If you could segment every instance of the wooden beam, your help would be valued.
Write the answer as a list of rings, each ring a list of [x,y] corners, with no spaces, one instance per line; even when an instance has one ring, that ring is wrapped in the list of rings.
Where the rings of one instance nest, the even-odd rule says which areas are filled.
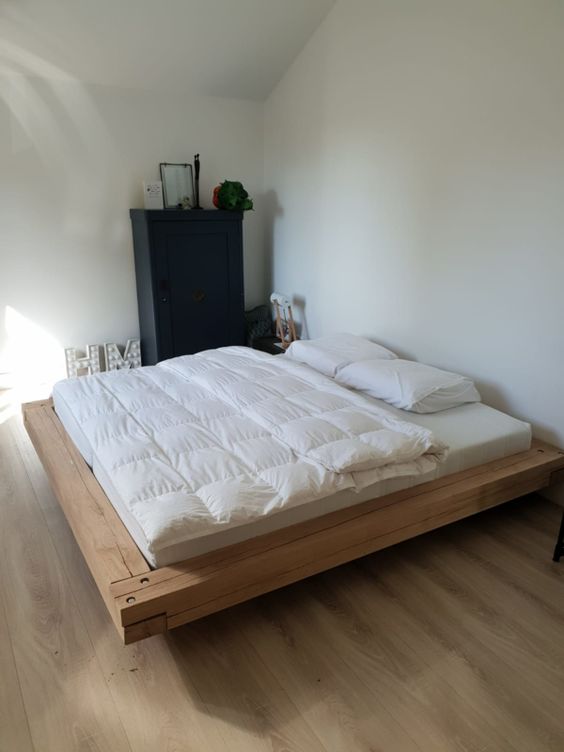
[[[220,562],[226,567],[247,556],[260,554],[265,548],[269,549],[316,531],[320,527],[336,526],[343,522],[424,494],[431,490],[436,491],[443,489],[448,496],[451,492],[450,488],[469,481],[473,488],[481,477],[496,472],[506,471],[508,475],[513,475],[517,466],[523,467],[524,453],[512,455],[422,484],[365,502],[292,526],[227,547],[167,566],[151,572],[150,583],[154,584],[205,568],[208,564],[216,565]],[[526,453],[534,464],[545,465],[547,461],[554,461],[555,454],[545,455],[545,451],[560,452],[539,441],[534,441],[530,450]],[[111,589],[115,596],[129,594],[136,590],[144,589],[149,582],[146,577],[141,580],[132,579],[115,584]],[[561,457],[557,454],[556,463]]]
[[[185,623],[470,515],[492,506],[547,486],[564,470],[564,452],[541,442],[534,442],[530,450],[344,509],[175,564],[151,571],[132,538],[82,457],[66,433],[49,400],[23,405],[24,422],[82,552],[124,642],[133,642]]]
[[[23,405],[24,425],[42,462],[48,477],[84,557],[113,618],[122,633],[122,624],[114,607],[115,601],[110,589],[112,583],[150,572],[150,568],[80,454],[64,430],[53,410],[51,400]]]
[[[123,626],[151,617],[155,613],[166,613],[169,628],[200,617],[436,528],[503,502],[548,486],[553,468],[564,466],[564,453],[537,443],[530,451],[513,456],[509,462],[495,462],[480,466],[472,474],[467,471],[450,476],[448,484],[442,479],[337,512],[183,562],[174,568],[164,568],[151,574],[143,587],[137,579],[118,583],[112,588]]]
[[[556,485],[554,484],[564,483],[564,469],[561,469],[556,471],[552,473],[550,485]]]
[[[165,633],[168,629],[167,619],[165,614],[161,614],[147,620],[130,625],[124,628],[123,633],[123,638],[125,645],[130,644],[154,635]]]

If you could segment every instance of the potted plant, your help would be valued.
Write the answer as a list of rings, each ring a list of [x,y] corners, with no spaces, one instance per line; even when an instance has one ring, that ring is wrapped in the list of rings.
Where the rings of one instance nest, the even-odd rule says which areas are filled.
[[[213,203],[216,208],[231,211],[245,211],[253,209],[253,202],[248,193],[244,188],[241,182],[226,180],[214,188],[213,197]]]

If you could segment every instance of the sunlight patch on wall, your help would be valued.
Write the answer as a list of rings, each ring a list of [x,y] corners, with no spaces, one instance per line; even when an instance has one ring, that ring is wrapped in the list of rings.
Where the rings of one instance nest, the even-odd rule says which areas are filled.
[[[6,306],[4,320],[7,342],[3,356],[3,367],[9,372],[11,385],[20,401],[49,397],[53,383],[65,377],[64,354],[62,346],[55,337],[10,306]]]

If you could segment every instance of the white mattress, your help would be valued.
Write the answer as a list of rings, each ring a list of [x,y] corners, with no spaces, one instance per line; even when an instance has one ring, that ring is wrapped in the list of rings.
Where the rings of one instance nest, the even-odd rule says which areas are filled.
[[[430,472],[422,475],[397,477],[377,482],[358,492],[350,490],[341,491],[303,505],[289,508],[254,522],[233,527],[163,548],[154,553],[149,551],[147,541],[139,525],[120,498],[109,477],[98,467],[98,480],[105,489],[108,497],[151,567],[160,567],[220,548],[275,530],[405,488],[529,449],[531,440],[531,430],[528,424],[482,404],[471,404],[429,415],[418,415],[393,408],[374,398],[373,403],[399,418],[429,429],[450,448],[446,461]],[[88,464],[92,465],[93,450],[67,404],[54,392],[55,409],[64,427]]]

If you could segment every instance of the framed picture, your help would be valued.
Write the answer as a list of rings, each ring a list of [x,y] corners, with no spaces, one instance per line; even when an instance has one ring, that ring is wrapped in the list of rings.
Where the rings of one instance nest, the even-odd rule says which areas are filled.
[[[175,163],[161,163],[160,168],[164,199],[164,209],[183,208],[190,208],[194,206],[194,189],[192,165],[185,163],[181,164]]]

